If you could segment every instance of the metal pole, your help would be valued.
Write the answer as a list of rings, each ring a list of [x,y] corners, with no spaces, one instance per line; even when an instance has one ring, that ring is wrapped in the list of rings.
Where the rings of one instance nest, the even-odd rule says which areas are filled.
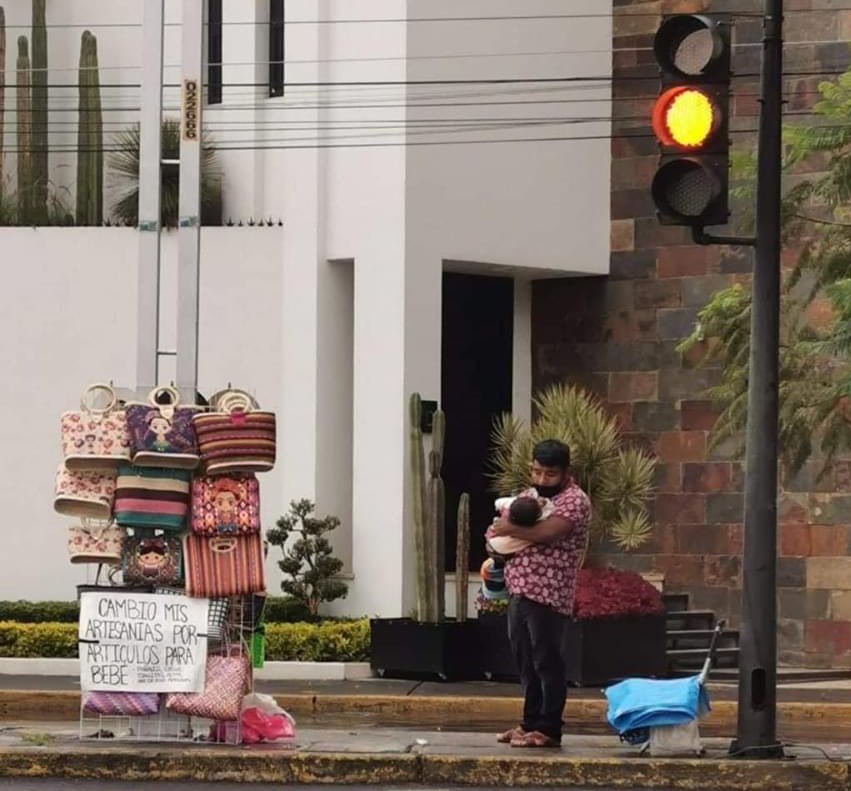
[[[198,363],[200,225],[201,112],[203,101],[203,60],[204,0],[183,0],[182,31],[182,103],[179,184],[177,362],[176,360],[177,384],[183,403],[196,403]]]
[[[140,126],[138,230],[139,229],[137,297],[137,363],[136,386],[138,394],[145,394],[158,383],[158,367],[160,288],[160,233],[161,137],[164,7],[164,0],[144,0],[142,86]]]
[[[759,139],[756,226],[756,249],[753,286],[747,432],[742,610],[737,738],[730,749],[733,754],[750,758],[778,758],[784,753],[776,735],[776,684],[777,660],[776,611],[776,541],[777,519],[779,335],[780,303],[782,78],[783,56],[783,0],[766,0],[764,31]]]

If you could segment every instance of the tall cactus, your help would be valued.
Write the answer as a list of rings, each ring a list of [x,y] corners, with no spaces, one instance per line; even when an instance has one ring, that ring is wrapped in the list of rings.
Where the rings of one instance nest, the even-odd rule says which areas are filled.
[[[429,453],[427,466],[421,427],[422,405],[420,394],[414,392],[410,399],[410,451],[417,576],[417,621],[435,623],[444,618],[444,585],[443,562],[445,489],[441,474],[445,436],[445,415],[440,409],[436,411],[433,418],[432,449]]]
[[[47,199],[49,174],[48,169],[48,78],[47,33],[45,15],[45,0],[32,0],[32,67],[31,88],[32,120],[32,177],[33,181],[32,202],[33,224],[44,225],[48,222]]]
[[[17,184],[18,224],[23,225],[32,224],[32,128],[30,84],[30,63],[27,38],[22,35],[17,39],[18,51],[16,66],[16,108],[17,130]]]
[[[465,492],[460,496],[457,514],[456,567],[456,605],[455,609],[457,621],[466,621],[468,612],[469,560],[470,538],[470,495]]]
[[[101,225],[103,221],[103,127],[96,38],[89,30],[82,33],[78,82],[79,103],[76,214],[76,225]]]
[[[6,57],[6,44],[5,13],[4,8],[0,5],[0,196],[2,196],[4,189],[4,145],[5,123],[5,79]]]

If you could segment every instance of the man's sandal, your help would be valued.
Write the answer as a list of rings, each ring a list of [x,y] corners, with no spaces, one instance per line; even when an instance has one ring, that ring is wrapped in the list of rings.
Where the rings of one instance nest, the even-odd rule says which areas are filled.
[[[513,739],[523,737],[527,732],[522,727],[518,726],[500,734],[497,738],[497,743],[510,744]]]
[[[510,746],[517,748],[561,748],[561,742],[538,731],[533,731],[516,736],[510,740]]]

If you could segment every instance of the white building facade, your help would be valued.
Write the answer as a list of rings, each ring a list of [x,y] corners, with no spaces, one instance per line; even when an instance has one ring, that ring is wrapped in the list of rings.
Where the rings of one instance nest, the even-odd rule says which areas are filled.
[[[269,527],[292,499],[307,497],[342,520],[334,546],[345,565],[350,595],[332,608],[340,614],[393,616],[410,613],[414,602],[414,548],[409,506],[407,403],[411,391],[441,401],[446,344],[441,320],[446,272],[512,281],[511,406],[520,415],[529,414],[531,394],[531,280],[609,272],[612,0],[286,0],[283,96],[269,96],[269,20],[275,5],[265,0],[222,0],[222,102],[204,107],[203,126],[218,147],[223,171],[224,215],[245,225],[202,230],[199,389],[208,393],[230,382],[251,390],[279,416],[279,464],[261,483],[264,522]],[[108,380],[133,388],[136,341],[136,230],[108,228],[0,228],[0,254],[8,270],[0,317],[7,385],[0,397],[6,420],[0,432],[8,513],[7,546],[25,562],[10,564],[0,584],[0,598],[68,599],[81,576],[64,555],[64,519],[52,512],[53,473],[59,458],[58,418],[88,382]],[[98,37],[103,96],[106,138],[138,118],[142,4],[134,0],[47,0],[50,85],[73,83],[80,32],[88,26]],[[50,88],[49,115],[52,179],[74,193],[74,136],[74,91]],[[165,0],[165,115],[178,112],[181,3]],[[173,348],[175,328],[174,234],[163,233],[161,348]],[[5,0],[8,53],[20,33],[29,36],[30,2]],[[5,172],[15,177],[14,92],[6,89]],[[160,382],[173,380],[173,359],[162,358]],[[246,227],[248,218],[273,218],[275,227]],[[269,557],[269,591],[278,589],[279,573]],[[14,84],[14,58],[7,59],[7,84]]]

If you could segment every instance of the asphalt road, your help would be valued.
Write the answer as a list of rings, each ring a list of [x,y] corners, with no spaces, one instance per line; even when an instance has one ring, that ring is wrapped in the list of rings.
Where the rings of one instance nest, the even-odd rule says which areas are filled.
[[[427,791],[494,791],[493,788],[466,787],[462,788],[426,786],[337,786],[330,785],[316,786],[294,786],[218,783],[214,783],[110,782],[39,779],[13,779],[0,779],[0,791],[240,791],[282,791],[316,791],[320,788],[324,791],[374,791],[414,791],[414,789],[427,789]],[[604,789],[595,789],[595,791],[607,791]]]

